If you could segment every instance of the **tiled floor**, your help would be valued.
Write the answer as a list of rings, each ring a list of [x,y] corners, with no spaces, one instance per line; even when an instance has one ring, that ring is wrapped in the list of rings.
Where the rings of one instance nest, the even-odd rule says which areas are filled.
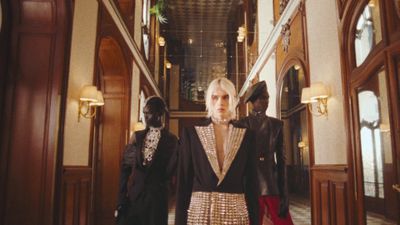
[[[310,206],[309,199],[304,198],[295,196],[291,196],[290,199],[290,213],[294,224],[297,225],[307,225],[311,224],[311,211]]]
[[[382,216],[381,215],[369,212],[367,212],[367,225],[396,225],[396,222],[394,221],[390,221],[385,218]]]
[[[311,223],[311,212],[309,199],[307,199],[295,196],[291,196],[290,199],[290,211],[293,221],[294,225],[310,225]],[[377,214],[369,213],[368,212],[367,219],[367,225],[396,225],[396,223],[392,221],[389,221]],[[174,224],[175,216],[175,212],[174,201],[171,205],[169,215],[169,225],[173,225]]]

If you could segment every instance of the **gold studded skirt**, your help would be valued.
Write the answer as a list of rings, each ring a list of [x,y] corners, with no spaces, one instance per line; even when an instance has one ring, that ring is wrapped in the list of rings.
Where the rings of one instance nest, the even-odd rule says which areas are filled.
[[[249,217],[244,194],[227,193],[215,192],[193,192],[191,198],[190,205],[188,211],[188,216],[187,225],[218,225],[222,224],[241,225],[249,225]]]

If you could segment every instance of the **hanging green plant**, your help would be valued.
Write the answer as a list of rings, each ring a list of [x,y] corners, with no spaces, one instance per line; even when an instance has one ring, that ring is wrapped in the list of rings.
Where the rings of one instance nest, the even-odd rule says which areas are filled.
[[[150,14],[155,16],[160,23],[163,24],[167,23],[167,19],[163,13],[164,13],[165,7],[165,0],[158,0],[156,4],[152,7],[150,9]]]

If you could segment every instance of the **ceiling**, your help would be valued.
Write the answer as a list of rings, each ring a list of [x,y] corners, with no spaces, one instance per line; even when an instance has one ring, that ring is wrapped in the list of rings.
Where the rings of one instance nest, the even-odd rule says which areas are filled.
[[[182,57],[183,65],[180,69],[188,83],[189,86],[195,89],[199,89],[205,90],[209,82],[216,77],[222,76],[226,76],[227,70],[227,54],[226,45],[229,32],[237,32],[228,30],[228,24],[230,17],[239,4],[243,3],[239,0],[171,0],[167,2],[166,12],[167,24],[163,25],[161,33],[167,37],[168,41],[173,40],[177,43],[181,44],[181,51],[167,51],[168,58],[178,57]]]

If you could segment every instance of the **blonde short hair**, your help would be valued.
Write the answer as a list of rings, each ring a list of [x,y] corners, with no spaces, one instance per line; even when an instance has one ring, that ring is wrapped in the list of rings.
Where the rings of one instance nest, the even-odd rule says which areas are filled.
[[[236,113],[237,97],[236,90],[234,84],[228,79],[223,77],[221,78],[217,78],[212,81],[210,83],[206,92],[206,96],[205,100],[206,104],[207,114],[208,117],[211,117],[213,112],[212,97],[213,92],[219,87],[226,92],[229,96],[229,105],[228,109],[231,115],[231,119],[233,119],[236,117]]]

